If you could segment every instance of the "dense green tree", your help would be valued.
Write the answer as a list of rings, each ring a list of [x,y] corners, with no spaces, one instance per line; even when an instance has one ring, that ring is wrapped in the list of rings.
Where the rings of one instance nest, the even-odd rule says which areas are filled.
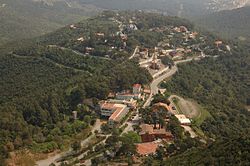
[[[81,149],[81,142],[80,141],[76,141],[74,142],[73,142],[71,146],[73,150],[77,152],[78,151]]]

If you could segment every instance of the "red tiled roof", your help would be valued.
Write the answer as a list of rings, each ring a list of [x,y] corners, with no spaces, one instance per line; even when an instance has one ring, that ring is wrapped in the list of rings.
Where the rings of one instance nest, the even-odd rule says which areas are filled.
[[[106,102],[102,104],[101,107],[103,109],[107,109],[112,110],[116,109],[115,104],[113,103],[106,103]]]
[[[118,108],[117,108],[115,112],[109,117],[109,121],[110,120],[116,121],[119,116],[122,112],[123,110],[124,112],[124,108],[120,107]]]
[[[134,84],[133,87],[137,88],[141,88],[141,84]]]
[[[137,153],[139,153],[141,155],[145,155],[154,154],[156,151],[159,145],[158,143],[151,142],[149,143],[141,143],[136,145]]]

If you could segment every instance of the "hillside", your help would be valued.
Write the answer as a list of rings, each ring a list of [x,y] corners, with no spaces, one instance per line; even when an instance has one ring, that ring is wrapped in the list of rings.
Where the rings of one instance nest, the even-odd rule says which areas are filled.
[[[191,126],[200,128],[211,139],[206,146],[197,148],[192,148],[184,153],[183,154],[177,153],[165,162],[166,165],[249,165],[249,158],[246,156],[249,155],[249,146],[250,112],[245,107],[250,101],[249,95],[250,91],[249,87],[250,73],[250,65],[249,46],[237,45],[231,55],[222,56],[217,59],[208,59],[198,62],[194,62],[180,66],[178,74],[174,76],[170,82],[161,85],[169,91],[179,95],[194,99],[206,109],[211,114],[211,118],[206,119],[201,125],[194,123]]]
[[[42,2],[36,2],[32,0],[24,0],[20,1],[12,0],[0,0],[0,20],[1,24],[0,31],[0,45],[4,43],[21,39],[35,37],[55,30],[68,24],[76,22],[81,20],[96,13],[100,10],[91,5],[82,5],[77,8],[69,7],[64,3],[59,1],[52,6],[47,5]]]
[[[219,1],[207,0],[203,1],[197,0],[182,0],[178,1],[166,0],[156,0],[152,1],[144,0],[101,0],[103,1],[97,0],[24,0],[20,1],[12,0],[0,0],[0,20],[1,24],[0,31],[0,45],[8,42],[15,41],[20,39],[29,38],[42,35],[55,30],[68,24],[80,21],[82,19],[96,14],[102,10],[106,9],[113,10],[142,10],[154,12],[164,13],[164,14],[191,18],[221,10],[238,8],[244,6],[247,0],[227,0],[222,3]]]
[[[94,124],[100,113],[94,109],[98,106],[98,100],[107,99],[110,92],[117,92],[130,89],[133,84],[149,84],[152,78],[146,69],[139,67],[137,58],[129,59],[131,55],[138,46],[147,48],[151,51],[155,51],[155,46],[164,40],[175,47],[183,44],[186,34],[180,31],[178,27],[189,29],[188,33],[192,32],[194,25],[185,19],[140,11],[132,12],[128,11],[120,12],[106,11],[101,14],[67,26],[42,36],[17,42],[12,42],[0,48],[0,77],[5,79],[0,79],[0,165],[4,164],[4,159],[9,158],[11,153],[25,148],[31,153],[47,153],[66,149],[76,136],[82,135],[86,138],[90,126]],[[199,139],[187,139],[177,142],[167,154],[170,159],[165,161],[166,157],[161,157],[159,162],[174,165],[226,165],[229,161],[233,165],[247,165],[249,149],[243,147],[248,147],[249,141],[248,133],[250,132],[250,114],[244,107],[249,104],[249,90],[250,71],[249,46],[237,44],[233,42],[226,42],[221,46],[216,47],[215,42],[219,38],[209,33],[201,33],[185,44],[190,44],[190,48],[196,45],[209,57],[178,66],[178,72],[167,82],[161,84],[168,92],[193,99],[212,115],[200,123],[192,122],[192,127],[199,131],[207,144],[203,144]],[[53,7],[59,1],[42,1],[48,8]],[[73,120],[72,111],[77,111],[79,119]],[[165,35],[171,33],[175,34],[166,41]],[[200,52],[195,46],[193,49]]]
[[[56,31],[43,36],[17,43],[11,43],[1,50],[0,59],[0,74],[1,78],[0,85],[0,91],[1,95],[0,100],[0,159],[9,157],[9,152],[25,148],[29,149],[33,152],[46,153],[65,148],[65,143],[69,142],[76,134],[80,133],[89,126],[94,123],[97,116],[93,109],[93,105],[97,107],[97,101],[101,99],[106,99],[109,92],[117,92],[128,89],[135,83],[148,84],[152,78],[146,69],[140,68],[136,60],[128,60],[138,43],[152,47],[158,43],[161,39],[161,32],[149,32],[148,30],[156,25],[161,26],[177,26],[184,25],[188,27],[193,27],[188,21],[174,17],[167,17],[155,14],[139,12],[123,12],[117,15],[113,12],[104,12],[103,14],[60,29]],[[123,40],[120,35],[119,23],[117,23],[117,18],[122,19],[127,18],[122,26],[128,35],[127,44],[125,48]],[[129,28],[129,19],[134,17],[140,26],[137,30],[138,34]],[[78,106],[84,99],[92,99],[93,103],[92,108],[86,105]],[[72,111],[76,110],[79,114],[79,120],[75,121],[72,120]]]
[[[221,35],[226,38],[232,38],[230,39],[239,38],[245,40],[249,40],[250,38],[250,21],[249,23],[250,16],[250,7],[245,7],[233,10],[223,11],[204,16],[197,20],[195,21],[203,28],[209,29],[208,30]]]
[[[82,0],[80,1],[86,3],[90,4],[94,4],[96,6],[106,9],[130,10],[145,10],[164,13],[170,15],[177,15],[183,17],[190,17],[197,16],[217,11],[233,9],[245,6],[247,4],[248,0],[204,0],[180,0],[176,1],[170,0],[156,0],[152,1],[148,0],[125,0],[127,1],[121,0],[101,0],[103,1],[97,0]]]
[[[164,163],[164,165],[168,166],[169,165],[173,166],[176,165],[216,165],[214,166],[225,165],[231,166],[238,165],[249,165],[250,161],[248,155],[249,157],[249,153],[250,139],[248,136],[242,136],[244,137],[240,137],[232,139],[225,139],[216,141],[215,143],[206,148],[193,149],[188,151],[181,155],[172,158]]]

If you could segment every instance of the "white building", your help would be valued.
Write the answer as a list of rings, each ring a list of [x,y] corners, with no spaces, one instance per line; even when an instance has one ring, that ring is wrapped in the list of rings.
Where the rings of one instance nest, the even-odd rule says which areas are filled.
[[[177,114],[179,115],[175,115],[175,116],[181,124],[182,125],[191,125],[191,122],[189,118],[188,118],[183,114]]]

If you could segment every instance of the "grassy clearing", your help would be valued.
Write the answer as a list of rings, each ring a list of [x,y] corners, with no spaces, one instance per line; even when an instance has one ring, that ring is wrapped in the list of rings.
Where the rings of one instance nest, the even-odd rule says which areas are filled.
[[[192,117],[192,127],[196,134],[199,135],[199,136],[204,138],[205,136],[205,135],[201,129],[200,130],[200,126],[204,121],[204,120],[211,116],[209,112],[200,105],[195,101],[191,99],[186,100],[191,103],[191,104],[195,106],[195,107],[198,112],[197,117],[196,115],[193,119]],[[181,109],[180,103],[181,104],[179,99],[174,97],[172,100],[175,105],[177,110],[179,113],[183,113],[183,111]]]
[[[203,122],[209,117],[211,117],[211,114],[205,109],[200,105],[198,103],[194,102],[192,103],[195,104],[199,112],[199,115],[196,117],[192,119],[192,126],[193,130],[197,133],[196,134],[203,138],[207,138],[206,137],[204,133],[201,129],[200,127]]]
[[[197,106],[199,113],[199,115],[197,117],[193,118],[193,122],[198,128],[204,121],[204,120],[208,118],[209,117],[211,117],[210,113],[201,106],[196,103],[193,103]]]

